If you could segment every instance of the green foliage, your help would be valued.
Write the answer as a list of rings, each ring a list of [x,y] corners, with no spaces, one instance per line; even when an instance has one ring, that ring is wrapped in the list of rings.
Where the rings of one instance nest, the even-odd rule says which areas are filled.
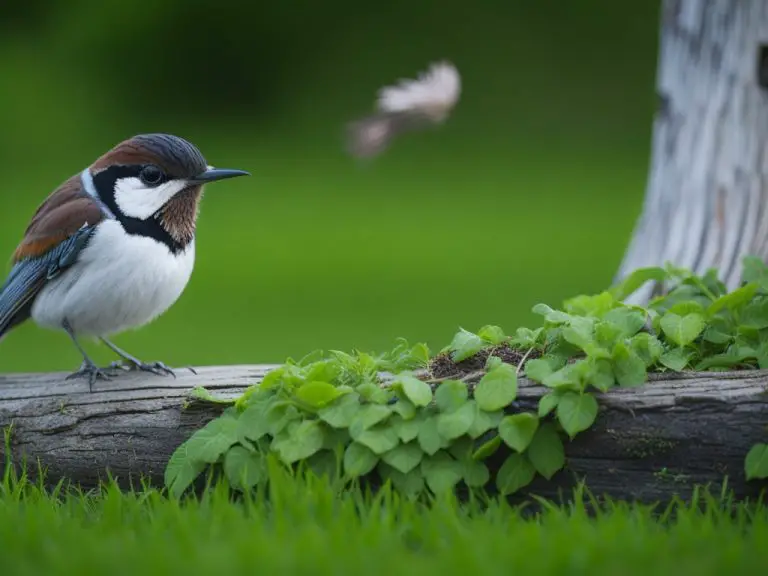
[[[532,308],[543,320],[537,328],[518,328],[511,338],[498,326],[488,325],[474,333],[462,328],[439,354],[433,357],[424,343],[411,346],[402,338],[388,354],[316,352],[296,362],[290,358],[177,448],[166,469],[166,484],[172,495],[180,496],[208,466],[219,466],[232,487],[245,491],[266,483],[266,458],[273,456],[290,471],[306,465],[345,483],[373,475],[410,497],[453,490],[459,484],[511,494],[528,486],[539,475],[548,481],[566,465],[564,443],[591,427],[600,414],[596,393],[609,393],[612,388],[644,386],[651,372],[694,370],[751,369],[768,366],[768,269],[753,258],[745,260],[745,284],[729,294],[712,270],[701,277],[671,266],[639,270],[608,291],[570,298],[558,310],[542,303]],[[523,369],[527,378],[549,389],[532,412],[517,406],[518,374]],[[622,299],[649,280],[665,283],[668,290],[645,308],[623,304]],[[744,459],[748,478],[768,478],[768,447],[759,443]],[[432,377],[431,368],[438,357],[452,364],[455,374],[440,378]],[[486,354],[482,372],[462,366],[482,353]],[[199,388],[193,399],[227,405]],[[493,479],[486,461],[504,450]],[[510,362],[504,350],[527,360],[520,367]]]

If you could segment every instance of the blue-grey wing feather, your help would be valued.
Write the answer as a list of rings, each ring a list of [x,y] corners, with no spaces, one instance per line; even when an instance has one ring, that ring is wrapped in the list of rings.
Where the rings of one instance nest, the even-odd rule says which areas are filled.
[[[54,278],[75,262],[95,230],[95,227],[83,227],[74,234],[41,256],[23,259],[14,265],[0,290],[0,338],[7,331],[29,318],[34,299],[46,282]]]

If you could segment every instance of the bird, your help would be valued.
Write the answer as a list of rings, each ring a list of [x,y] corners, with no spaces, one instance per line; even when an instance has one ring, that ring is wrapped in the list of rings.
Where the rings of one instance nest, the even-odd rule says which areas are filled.
[[[36,209],[11,257],[10,270],[0,289],[0,342],[13,329],[30,320],[39,327],[66,333],[82,357],[80,368],[65,378],[87,378],[90,392],[97,380],[111,380],[108,369],[98,367],[82,347],[81,338],[99,339],[121,359],[108,367],[144,371],[159,375],[175,375],[174,371],[162,362],[146,363],[113,344],[110,338],[119,333],[145,326],[165,312],[178,300],[190,280],[195,260],[196,223],[205,186],[220,180],[251,175],[243,170],[216,168],[208,164],[198,147],[182,137],[161,133],[137,134],[119,142],[89,165],[60,184]]]
[[[462,90],[461,78],[455,65],[445,59],[433,63],[415,79],[401,79],[398,84],[381,88],[377,95],[376,106],[377,110],[374,114],[347,123],[346,130],[347,151],[352,155],[361,158],[370,158],[378,155],[388,148],[394,138],[410,131],[419,130],[445,122],[458,101]]]

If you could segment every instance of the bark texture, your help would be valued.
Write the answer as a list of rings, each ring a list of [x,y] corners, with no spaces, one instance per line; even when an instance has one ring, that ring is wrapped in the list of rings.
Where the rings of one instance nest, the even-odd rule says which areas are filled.
[[[730,373],[702,373],[652,379],[646,386],[634,389],[617,389],[599,396],[600,413],[594,427],[566,444],[567,467],[550,481],[539,478],[525,491],[553,498],[582,478],[595,494],[645,502],[668,501],[674,494],[687,498],[696,484],[708,484],[718,490],[725,477],[738,498],[756,494],[767,483],[745,480],[743,460],[752,444],[768,439],[768,370]],[[83,381],[64,381],[65,374],[24,374],[0,376],[0,428],[13,424],[11,458],[18,465],[24,457],[33,464],[38,458],[47,470],[51,484],[63,478],[91,488],[110,471],[125,487],[145,474],[155,485],[162,486],[164,467],[174,449],[193,432],[218,414],[215,407],[188,405],[188,394],[194,386],[204,386],[214,394],[233,397],[260,380],[272,366],[201,367],[196,374],[180,372],[177,379],[130,373],[106,383],[100,382],[91,394]],[[523,379],[520,383],[517,407],[534,410],[539,397],[548,391]],[[492,470],[501,465],[506,454],[501,449],[489,463]],[[0,448],[0,458],[7,457]]]
[[[732,290],[740,283],[742,256],[753,255],[768,260],[768,200],[766,186],[768,166],[768,91],[761,83],[761,54],[763,45],[768,44],[768,4],[763,0],[663,0],[657,78],[658,107],[654,121],[651,162],[643,209],[617,276],[617,280],[639,267],[659,265],[670,262],[702,274],[709,268],[719,268],[721,280]],[[640,305],[647,302],[655,287],[649,283],[627,300]]]

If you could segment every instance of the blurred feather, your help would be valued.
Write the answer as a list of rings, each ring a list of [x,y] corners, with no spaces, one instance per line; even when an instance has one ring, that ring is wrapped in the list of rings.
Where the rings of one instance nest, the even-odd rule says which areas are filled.
[[[416,79],[401,79],[398,84],[379,89],[376,105],[378,112],[370,116],[350,122],[347,127],[347,140],[348,150],[352,155],[360,157],[371,157],[379,154],[385,150],[394,138],[406,132],[424,128],[444,122],[457,102],[461,92],[461,81],[457,68],[448,62],[442,61],[431,65],[427,71],[420,73]]]

